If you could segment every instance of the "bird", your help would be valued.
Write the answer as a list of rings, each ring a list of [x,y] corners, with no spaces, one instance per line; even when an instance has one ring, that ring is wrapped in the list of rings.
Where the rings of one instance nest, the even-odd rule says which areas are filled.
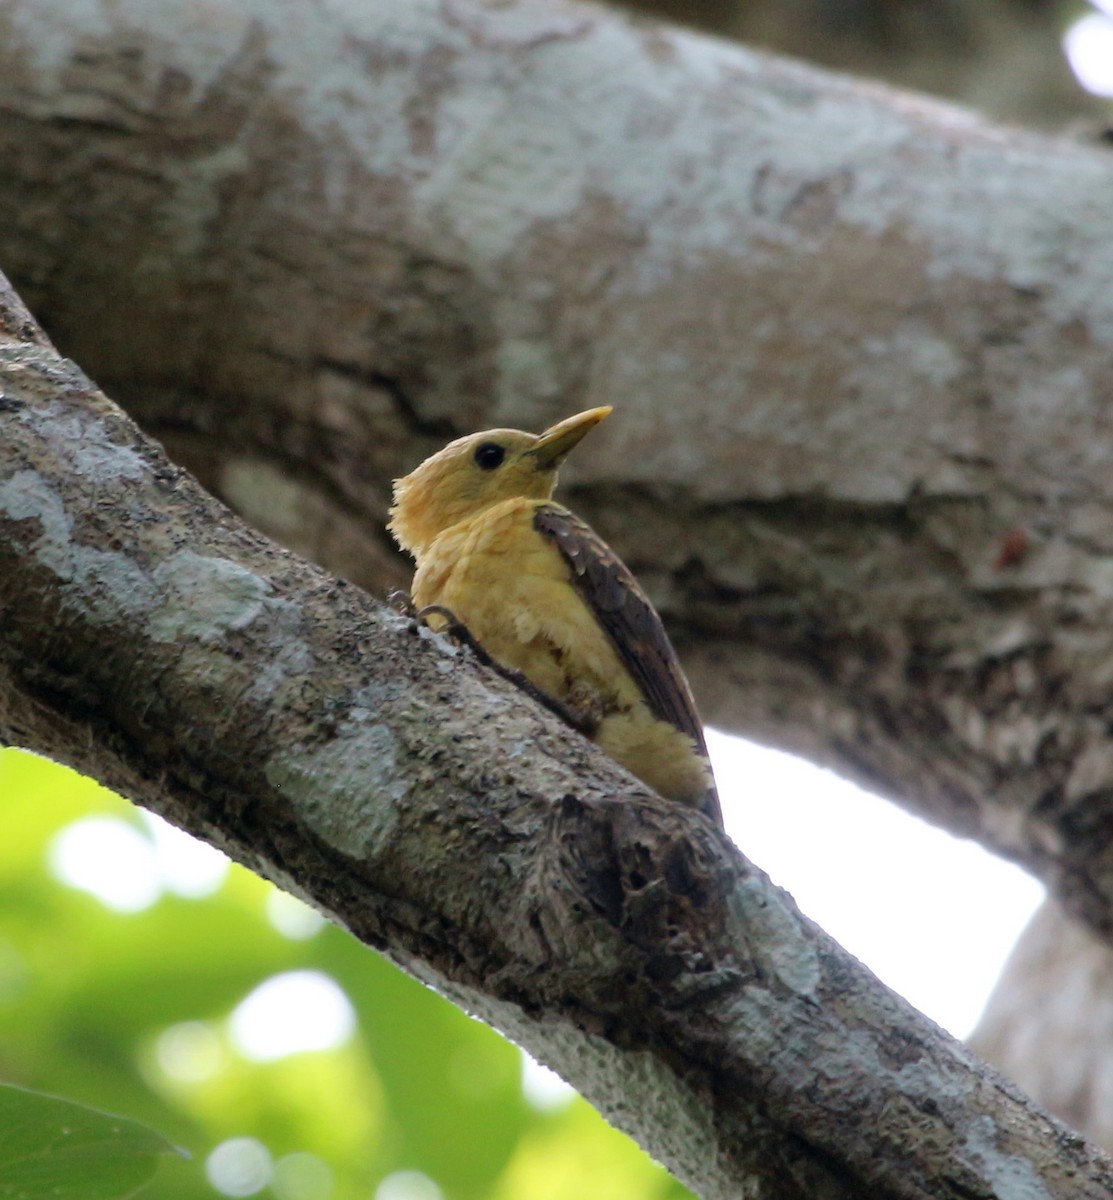
[[[616,761],[664,798],[694,805],[721,827],[721,810],[701,724],[689,685],[657,612],[628,568],[592,527],[552,498],[559,468],[570,451],[612,411],[611,405],[581,411],[538,434],[511,429],[492,429],[456,439],[394,483],[389,529],[399,546],[416,560],[410,602],[436,631],[462,629],[493,663],[516,676]]]

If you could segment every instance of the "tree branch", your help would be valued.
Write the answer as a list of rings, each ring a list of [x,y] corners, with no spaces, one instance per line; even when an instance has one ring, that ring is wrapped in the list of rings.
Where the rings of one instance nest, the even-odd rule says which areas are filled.
[[[705,1197],[922,1197],[1113,1196],[1113,1167],[890,993],[811,924],[698,813],[653,797],[588,743],[453,647],[263,539],[210,498],[45,341],[6,285],[0,297],[0,736],[86,770],[316,903],[360,937],[529,1047]]]
[[[976,1053],[984,1056],[1096,1144],[1113,1147],[1113,1113],[1107,1091],[1113,1069],[1113,949],[1067,916],[1052,899],[1035,915],[1012,952],[970,1042]]]
[[[1108,729],[1110,496],[1107,422],[1113,363],[1113,244],[1109,223],[1113,162],[1107,151],[995,129],[950,108],[559,0],[492,7],[473,0],[382,0],[313,12],[280,0],[213,0],[210,24],[129,0],[73,7],[62,0],[0,0],[0,254],[59,340],[215,491],[288,544],[378,591],[404,581],[381,527],[389,483],[448,435],[496,423],[536,428],[574,408],[619,401],[624,416],[570,467],[571,499],[638,570],[674,629],[707,718],[810,755],[1033,868],[1102,935],[1113,929],[1109,871],[1113,745]]]

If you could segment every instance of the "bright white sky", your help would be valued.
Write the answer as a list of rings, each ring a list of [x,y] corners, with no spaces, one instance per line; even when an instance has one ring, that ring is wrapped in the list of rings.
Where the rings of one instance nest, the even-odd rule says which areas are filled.
[[[792,756],[710,731],[708,737],[729,833],[745,855],[792,895],[803,911],[910,1002],[956,1036],[964,1037],[972,1030],[1012,945],[1042,898],[1044,889],[1023,871],[992,856],[975,843],[954,838],[831,773]]]
[[[1113,97],[1113,0],[1092,0],[1098,10],[1083,16],[1069,28],[1063,39],[1063,47],[1074,73],[1084,88],[1098,96]]]

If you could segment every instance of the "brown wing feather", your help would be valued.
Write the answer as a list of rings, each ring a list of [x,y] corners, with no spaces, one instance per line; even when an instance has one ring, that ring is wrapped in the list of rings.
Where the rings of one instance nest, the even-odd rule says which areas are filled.
[[[693,740],[702,755],[707,756],[703,730],[690,689],[658,614],[627,567],[610,548],[584,521],[557,504],[540,504],[535,512],[534,525],[541,535],[556,545],[571,568],[572,582],[616,650],[654,715],[674,726]],[[715,810],[719,806],[712,786]]]

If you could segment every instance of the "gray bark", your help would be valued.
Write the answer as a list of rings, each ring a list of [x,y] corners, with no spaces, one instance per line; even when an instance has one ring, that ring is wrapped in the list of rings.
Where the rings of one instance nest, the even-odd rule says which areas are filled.
[[[579,407],[616,401],[619,411],[570,464],[568,496],[641,574],[677,636],[704,711],[719,724],[807,753],[1036,869],[1101,937],[1110,934],[1113,745],[1107,728],[1111,641],[1109,406],[1113,361],[1113,159],[1104,148],[998,130],[954,109],[569,3],[369,2],[315,7],[266,0],[166,9],[135,1],[0,0],[0,257],[60,342],[211,488],[262,528],[378,593],[407,579],[381,528],[390,482],[451,434],[500,423],[536,428]]]
[[[1048,902],[1031,922],[1011,956],[970,1044],[983,1055],[1073,1126],[1102,1146],[1113,1145],[1113,949],[1074,921],[1054,902]]]
[[[1113,362],[1113,156],[1101,149],[996,130],[956,111],[662,28],[632,26],[604,11],[558,3],[365,5],[314,12],[261,0],[229,7],[220,26],[122,1],[74,11],[60,0],[1,0],[0,253],[55,336],[213,489],[288,543],[379,592],[407,577],[381,528],[391,480],[451,434],[497,423],[534,428],[575,408],[615,401],[620,413],[571,464],[569,496],[645,578],[685,652],[705,714],[716,723],[813,755],[1037,870],[1098,932],[1111,928],[1106,814],[1113,791],[1113,744],[1107,731],[1110,636],[1108,414]]]
[[[205,494],[71,365],[57,358],[5,286],[0,302],[0,740],[45,752],[105,781],[312,901],[363,939],[505,1031],[550,1064],[704,1197],[836,1198],[1111,1197],[1113,1166],[883,987],[809,922],[696,810],[660,800],[502,679],[488,676],[463,653],[265,540]]]

